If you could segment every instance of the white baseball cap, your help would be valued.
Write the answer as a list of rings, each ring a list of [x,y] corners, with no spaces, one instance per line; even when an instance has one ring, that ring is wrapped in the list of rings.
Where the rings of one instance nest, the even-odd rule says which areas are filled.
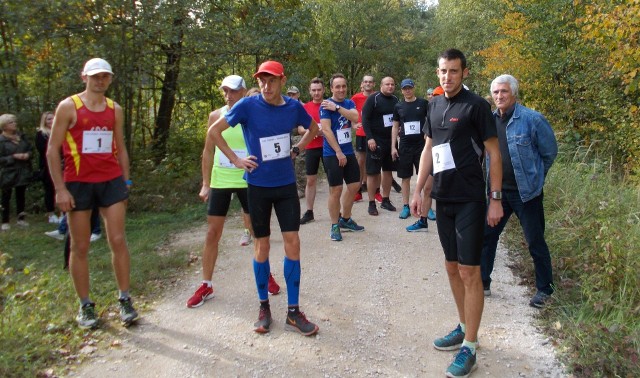
[[[244,79],[241,77],[237,75],[231,75],[224,78],[220,87],[221,91],[222,90],[224,86],[232,90],[237,90],[241,88],[242,88],[246,89],[246,85]]]
[[[103,73],[105,72],[113,75],[112,68],[110,64],[106,60],[99,58],[93,58],[86,62],[83,71],[83,75],[91,76],[95,75],[99,73]]]

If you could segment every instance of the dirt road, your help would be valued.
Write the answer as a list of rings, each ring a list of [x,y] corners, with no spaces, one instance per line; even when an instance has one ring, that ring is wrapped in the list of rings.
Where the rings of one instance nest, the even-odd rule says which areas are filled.
[[[92,361],[71,372],[71,376],[96,377],[273,377],[341,377],[345,376],[432,377],[442,376],[455,353],[437,351],[432,346],[433,339],[450,331],[457,323],[456,312],[444,270],[443,257],[434,222],[429,222],[429,233],[407,233],[404,228],[414,221],[398,219],[398,213],[380,209],[379,217],[368,216],[366,201],[354,205],[354,219],[367,229],[360,233],[343,233],[343,242],[332,242],[329,238],[330,224],[326,208],[328,187],[321,181],[316,202],[316,222],[301,226],[302,254],[301,308],[320,328],[318,335],[309,338],[283,330],[287,302],[285,285],[282,275],[282,240],[278,231],[272,237],[271,270],[283,289],[282,294],[270,297],[274,322],[270,334],[260,335],[253,332],[253,324],[258,314],[258,304],[251,262],[253,248],[236,245],[240,235],[240,218],[236,215],[228,219],[214,278],[215,298],[196,309],[186,309],[185,302],[200,282],[199,261],[162,297],[158,299],[154,310],[143,313],[138,325],[116,335],[116,341],[93,352]],[[529,295],[505,265],[506,253],[499,251],[491,297],[487,298],[480,333],[479,366],[473,377],[564,377],[549,341],[535,329],[533,317],[536,311],[528,306]],[[175,246],[187,246],[199,257],[205,232],[204,226],[176,235]],[[394,192],[391,200],[400,208],[401,196]],[[273,223],[272,230],[280,230]]]

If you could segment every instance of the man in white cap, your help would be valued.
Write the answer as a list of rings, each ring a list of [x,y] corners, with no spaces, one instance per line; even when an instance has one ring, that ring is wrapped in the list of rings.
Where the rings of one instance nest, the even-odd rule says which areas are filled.
[[[94,328],[99,324],[94,305],[90,298],[88,254],[91,233],[90,220],[93,207],[98,206],[105,221],[107,238],[112,254],[112,260],[119,292],[120,317],[125,327],[137,319],[138,315],[133,306],[129,295],[130,275],[130,258],[125,235],[126,202],[132,182],[129,175],[129,161],[123,134],[123,111],[119,105],[105,96],[113,78],[112,68],[108,62],[98,57],[86,62],[81,77],[86,86],[84,91],[63,100],[57,108],[47,151],[48,164],[56,192],[56,202],[60,210],[67,213],[71,245],[69,269],[80,303],[80,309],[75,321],[83,328]],[[61,149],[64,157],[64,173],[60,156]]]
[[[235,167],[220,150],[216,149],[211,139],[207,138],[205,144],[202,156],[202,171],[203,181],[199,195],[202,200],[208,203],[208,229],[202,255],[202,283],[187,302],[187,307],[192,308],[199,307],[207,300],[213,298],[212,278],[218,254],[218,245],[222,235],[225,221],[233,193],[237,197],[243,210],[243,218],[245,229],[240,241],[240,245],[245,246],[251,243],[251,229],[247,197],[247,184],[243,177],[244,170]],[[220,87],[224,94],[226,105],[210,113],[208,123],[208,127],[223,116],[245,95],[247,90],[244,79],[237,75],[231,75],[224,78]],[[241,128],[228,128],[222,135],[232,149],[240,156],[247,156],[247,150]],[[270,275],[269,287],[271,294],[278,294],[280,290],[279,286]]]

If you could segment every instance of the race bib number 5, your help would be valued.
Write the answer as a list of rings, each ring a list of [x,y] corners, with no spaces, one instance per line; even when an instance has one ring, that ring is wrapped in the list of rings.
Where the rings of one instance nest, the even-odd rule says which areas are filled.
[[[433,147],[432,150],[433,166],[434,174],[447,170],[454,169],[456,168],[449,143],[445,143]]]
[[[260,138],[260,144],[262,160],[267,161],[279,159],[286,158],[290,157],[290,137],[288,133],[269,137]]]
[[[94,153],[98,154],[105,153],[112,153],[113,131],[84,131],[83,134],[82,149],[82,153],[89,154]]]

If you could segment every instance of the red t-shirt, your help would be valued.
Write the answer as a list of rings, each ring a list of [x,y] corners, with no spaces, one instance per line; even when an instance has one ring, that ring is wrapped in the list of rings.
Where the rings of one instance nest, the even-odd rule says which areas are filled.
[[[84,104],[78,95],[74,95],[70,98],[75,102],[77,122],[68,129],[62,146],[64,159],[64,182],[82,182],[95,183],[109,181],[122,175],[122,170],[116,158],[117,151],[113,133],[115,125],[115,103],[110,99],[106,98],[106,105],[105,110],[98,112],[92,112]]]
[[[358,121],[359,125],[356,131],[356,136],[366,136],[361,124],[362,120],[362,109],[366,100],[368,96],[367,96],[362,92],[358,92],[360,93],[355,94],[351,99],[355,104],[358,111]]]
[[[320,126],[320,103],[315,103],[311,101],[304,104],[303,106],[307,112],[313,119]],[[310,149],[321,148],[323,147],[323,136],[318,134],[306,147],[306,149]]]

